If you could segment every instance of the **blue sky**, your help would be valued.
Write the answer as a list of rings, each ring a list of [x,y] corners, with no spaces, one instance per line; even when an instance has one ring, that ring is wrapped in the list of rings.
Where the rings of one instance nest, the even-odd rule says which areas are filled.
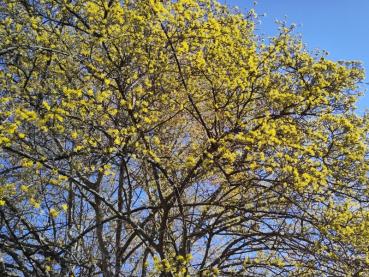
[[[367,73],[367,77],[365,82],[369,82],[369,0],[262,0],[258,0],[255,9],[258,14],[266,13],[266,16],[260,18],[262,24],[258,26],[258,32],[267,35],[272,35],[276,33],[276,28],[275,19],[284,20],[291,24],[293,23],[297,24],[296,32],[301,34],[304,41],[309,49],[322,49],[329,52],[329,57],[334,60],[358,60],[362,62]],[[231,6],[237,6],[244,12],[253,7],[253,0],[223,0],[222,3],[226,3]],[[358,106],[360,113],[369,108],[369,85],[364,85],[367,91],[365,96],[360,99]]]

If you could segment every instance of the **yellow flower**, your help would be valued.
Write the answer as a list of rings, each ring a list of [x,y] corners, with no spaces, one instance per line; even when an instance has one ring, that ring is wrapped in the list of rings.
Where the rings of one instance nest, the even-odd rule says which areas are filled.
[[[28,192],[29,188],[29,187],[25,185],[21,185],[21,190],[24,192]]]
[[[186,167],[189,168],[190,168],[196,165],[196,160],[193,158],[195,157],[189,156],[186,161],[185,164]]]
[[[39,203],[33,198],[31,198],[30,201],[31,205],[35,208],[40,208],[40,203]]]
[[[59,215],[59,211],[55,210],[57,209],[51,208],[49,212],[50,216],[54,218],[55,218]]]
[[[62,209],[65,211],[69,210],[68,209],[68,205],[66,204],[62,204]]]
[[[78,137],[78,133],[75,131],[74,130],[71,134],[71,136],[74,140],[75,139]]]

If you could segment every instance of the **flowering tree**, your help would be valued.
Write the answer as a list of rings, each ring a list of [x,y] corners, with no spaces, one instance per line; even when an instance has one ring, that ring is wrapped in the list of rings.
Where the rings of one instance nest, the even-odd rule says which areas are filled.
[[[312,54],[306,50],[300,39],[291,34],[291,29],[281,26],[279,35],[266,42],[254,34],[253,14],[242,15],[212,0],[142,1],[124,0],[2,0],[0,8],[0,276],[322,276],[365,276],[369,274],[368,141],[368,119],[355,114],[354,107],[358,94],[357,84],[364,78],[359,64],[352,62],[332,62],[322,53]]]

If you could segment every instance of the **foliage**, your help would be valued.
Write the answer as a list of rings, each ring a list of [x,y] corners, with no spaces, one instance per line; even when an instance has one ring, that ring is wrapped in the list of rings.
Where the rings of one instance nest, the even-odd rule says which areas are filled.
[[[354,107],[363,73],[359,63],[352,62],[332,62],[322,53],[314,54],[306,50],[300,39],[291,34],[291,29],[281,26],[279,35],[266,42],[254,34],[253,13],[243,15],[211,0],[146,1],[88,0],[3,0],[0,4],[0,154],[0,246],[1,252],[0,273],[4,276],[322,276],[365,276],[369,275],[368,145],[368,119],[355,114]]]

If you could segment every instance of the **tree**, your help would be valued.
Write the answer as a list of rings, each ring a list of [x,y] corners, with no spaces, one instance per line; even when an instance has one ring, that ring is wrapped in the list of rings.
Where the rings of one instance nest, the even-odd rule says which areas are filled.
[[[0,182],[0,272],[2,276],[345,276],[365,276],[369,274],[368,141],[368,118],[355,113],[354,105],[359,93],[358,85],[364,76],[360,64],[353,62],[333,62],[323,53],[310,53],[285,24],[281,26],[279,35],[266,42],[255,34],[253,14],[243,15],[211,0],[146,1],[88,0],[5,0],[0,3],[0,151],[1,155]]]

